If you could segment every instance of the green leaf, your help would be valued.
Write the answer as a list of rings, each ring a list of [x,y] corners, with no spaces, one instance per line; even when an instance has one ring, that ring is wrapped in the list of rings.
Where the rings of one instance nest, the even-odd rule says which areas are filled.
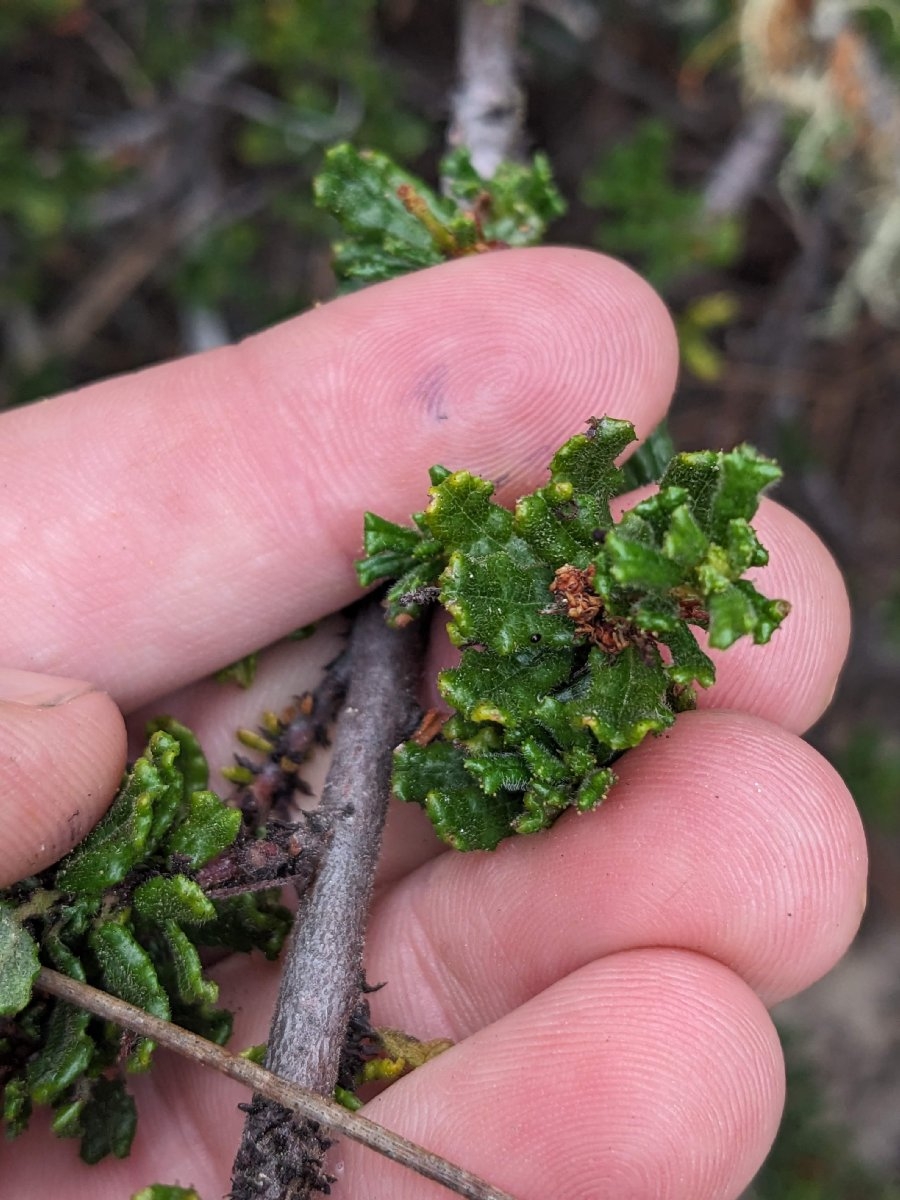
[[[131,1200],[200,1200],[199,1194],[192,1188],[185,1188],[173,1185],[156,1184],[144,1189],[132,1195]]]
[[[189,924],[197,924],[216,917],[215,908],[198,884],[183,875],[153,877],[139,885],[132,896],[135,910],[141,917],[160,923],[173,921]]]
[[[239,688],[246,690],[251,687],[255,679],[259,662],[259,651],[254,651],[215,672],[215,681],[221,684],[235,683]]]
[[[240,830],[242,817],[239,810],[227,805],[212,791],[195,791],[188,798],[186,816],[170,833],[163,846],[164,852],[170,856],[178,856],[186,860],[189,866],[196,869],[210,861],[232,845]]]
[[[711,597],[709,607],[709,640],[711,646],[721,649],[727,648],[740,637],[749,634],[758,645],[769,641],[772,635],[789,611],[789,605],[783,600],[770,600],[760,595],[749,581],[739,580],[724,591]]]
[[[40,970],[40,963],[37,944],[16,918],[14,906],[0,901],[0,1016],[9,1017],[14,1016],[27,1006],[31,998],[33,983]]]
[[[606,506],[604,528],[611,523],[608,507],[609,499],[622,491],[622,473],[615,465],[615,460],[635,439],[634,428],[630,422],[607,417],[590,420],[588,433],[572,437],[555,454],[550,465],[551,484],[557,487],[568,485],[574,494],[595,497]]]
[[[492,849],[511,832],[511,824],[519,808],[519,798],[502,790],[489,797],[465,769],[465,755],[449,743],[438,741],[421,748],[410,741],[395,752],[394,791],[400,799],[416,802],[423,806],[440,836],[451,845],[461,850]]]
[[[549,161],[545,155],[537,154],[530,165],[504,161],[488,181],[475,172],[468,150],[461,147],[448,154],[441,163],[440,174],[444,191],[462,207],[479,211],[482,236],[488,242],[501,242],[508,246],[530,246],[541,241],[548,225],[566,211],[566,205],[554,183]]]
[[[507,656],[488,650],[465,650],[458,667],[442,671],[439,677],[439,688],[442,696],[456,709],[474,722],[493,721],[506,726],[515,726],[532,714],[535,696],[549,692],[566,681],[571,669],[571,652],[567,649],[549,649],[538,644]]]
[[[54,1108],[54,1113],[51,1125],[52,1132],[59,1137],[81,1137],[82,1129],[80,1120],[82,1112],[87,1101],[86,1096],[71,1100],[61,1100]]]
[[[162,928],[162,933],[169,951],[176,993],[181,1001],[188,1005],[214,1005],[218,998],[219,987],[214,981],[204,979],[202,963],[195,946],[186,934],[174,920],[165,923]]]
[[[355,565],[360,584],[365,588],[383,578],[398,578],[406,572],[419,564],[413,553],[423,540],[420,532],[412,528],[401,526],[371,513],[365,513],[364,518],[364,543],[365,557]]]
[[[86,1031],[91,1018],[89,1012],[61,1001],[55,1001],[46,1029],[43,1048],[29,1063],[26,1074],[30,1094],[35,1103],[48,1104],[64,1093],[87,1068],[95,1052],[95,1044]]]
[[[339,278],[362,283],[371,283],[444,261],[446,247],[440,238],[454,214],[453,206],[439,198],[383,155],[373,152],[359,152],[346,143],[327,151],[323,168],[314,181],[314,194],[317,205],[329,212],[339,221],[348,239],[335,247],[335,270]]]
[[[777,481],[781,476],[780,468],[771,460],[760,455],[751,447],[743,445],[728,453],[716,453],[709,451],[678,454],[673,460],[660,481],[661,488],[672,486],[683,487],[690,497],[693,514],[703,530],[712,540],[723,544],[727,543],[730,522],[736,519],[748,521],[753,517],[758,506],[760,491]]]
[[[169,1020],[171,1016],[169,1001],[160,983],[152,960],[130,931],[120,925],[107,921],[94,929],[89,936],[88,943],[97,960],[106,990],[124,1000],[164,1020]]]
[[[675,683],[688,686],[695,681],[705,688],[709,687],[715,682],[715,667],[712,661],[700,647],[695,636],[685,622],[679,621],[659,639],[668,646],[672,656],[672,663],[665,668],[667,677]]]
[[[495,490],[493,484],[465,471],[459,471],[447,476],[442,482],[430,489],[432,499],[422,516],[423,522],[434,539],[444,547],[465,551],[477,548],[482,554],[493,550],[502,550],[510,540],[513,527],[512,513],[490,500]]]
[[[129,1155],[136,1128],[137,1116],[135,1104],[121,1080],[101,1077],[92,1082],[91,1093],[80,1115],[82,1134],[80,1154],[85,1163],[94,1164],[111,1154],[116,1158],[123,1159]]]
[[[246,893],[214,901],[216,918],[199,926],[197,933],[198,943],[208,947],[221,946],[235,952],[249,952],[258,948],[270,961],[277,958],[291,926],[292,918],[290,911],[279,902],[279,892],[273,889],[250,894]]]
[[[62,891],[85,896],[97,896],[124,879],[130,869],[150,850],[175,817],[183,792],[182,776],[174,764],[180,749],[179,742],[168,733],[160,731],[151,736],[145,756],[139,758],[127,776],[110,809],[88,836],[62,861],[55,875],[55,887]]]
[[[589,659],[589,686],[574,705],[582,723],[591,730],[600,742],[617,752],[639,744],[648,733],[661,731],[673,723],[674,716],[666,701],[667,679],[661,660],[647,662],[635,647],[630,647],[612,657],[593,649]]]
[[[32,1111],[32,1103],[26,1080],[20,1076],[15,1076],[6,1083],[3,1092],[2,1116],[6,1129],[6,1137],[10,1139],[18,1136],[27,1129]]]
[[[637,539],[624,520],[619,527],[611,532],[606,541],[604,547],[613,577],[625,587],[666,592],[678,585],[684,573],[679,564],[666,557],[662,551]]]
[[[441,196],[384,156],[372,151],[359,152],[345,143],[331,149],[314,184],[316,203],[338,220],[345,238],[334,246],[337,277],[353,286],[365,285],[466,255],[502,246],[534,245],[543,235],[548,223],[564,211],[564,203],[553,183],[548,160],[539,154],[531,165],[503,163],[491,179],[485,180],[474,171],[467,151],[457,149],[441,162]]]
[[[549,588],[552,572],[537,560],[520,539],[511,539],[504,549],[479,557],[454,553],[441,579],[441,600],[454,620],[447,626],[450,639],[457,645],[478,643],[502,655],[513,654],[536,642],[543,642],[549,646],[570,644],[572,636],[571,626],[564,617],[546,611],[552,598]]]
[[[147,730],[148,737],[161,730],[176,740],[180,748],[177,759],[178,770],[182,777],[185,796],[189,796],[192,792],[207,789],[209,780],[209,768],[207,760],[197,737],[189,728],[172,716],[159,716],[148,723]]]

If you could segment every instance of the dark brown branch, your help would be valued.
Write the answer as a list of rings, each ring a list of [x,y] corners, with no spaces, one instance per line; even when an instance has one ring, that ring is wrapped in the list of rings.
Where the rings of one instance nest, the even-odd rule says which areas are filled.
[[[345,698],[350,676],[350,657],[346,649],[329,663],[320,682],[314,690],[298,697],[292,710],[276,724],[277,732],[266,730],[271,740],[266,760],[259,763],[242,756],[236,756],[238,767],[253,774],[252,781],[244,785],[230,798],[230,802],[241,809],[252,824],[263,824],[272,812],[281,819],[290,817],[296,792],[304,787],[297,769],[315,746],[327,744],[327,731]]]
[[[116,997],[47,968],[42,968],[35,982],[36,989],[80,1007],[141,1037],[145,1037],[199,1064],[213,1068],[287,1109],[298,1117],[315,1121],[339,1130],[347,1137],[471,1200],[515,1200],[510,1195],[490,1186],[473,1175],[360,1115],[351,1113],[336,1103],[275,1075],[263,1067],[189,1031],[155,1017]]]
[[[360,996],[365,925],[390,788],[392,750],[414,727],[417,711],[414,695],[418,681],[423,633],[420,621],[400,631],[388,628],[380,604],[370,601],[362,610],[353,627],[348,648],[351,678],[347,700],[337,719],[333,760],[326,782],[319,814],[331,832],[331,840],[316,879],[303,897],[286,954],[279,995],[268,1044],[267,1065],[274,1073],[327,1095],[333,1094],[350,1018]],[[299,1198],[329,1185],[321,1162],[328,1143],[318,1122],[286,1123],[282,1111],[255,1098],[233,1172],[232,1195],[235,1200],[278,1200],[285,1195]]]

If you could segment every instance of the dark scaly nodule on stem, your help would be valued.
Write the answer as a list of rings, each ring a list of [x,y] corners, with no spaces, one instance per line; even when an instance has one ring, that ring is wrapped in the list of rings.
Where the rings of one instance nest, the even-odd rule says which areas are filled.
[[[350,637],[351,680],[345,705],[339,714],[334,739],[334,753],[319,811],[331,830],[331,840],[315,881],[303,897],[285,956],[280,989],[268,1044],[266,1067],[276,1074],[327,1096],[333,1094],[350,1016],[360,996],[365,925],[389,794],[393,749],[413,728],[418,710],[415,700],[424,632],[420,621],[401,631],[387,627],[380,604],[371,600],[358,615]],[[322,1161],[329,1141],[316,1121],[295,1122],[283,1107],[257,1096],[251,1105],[232,1176],[232,1200],[297,1200],[329,1185]]]

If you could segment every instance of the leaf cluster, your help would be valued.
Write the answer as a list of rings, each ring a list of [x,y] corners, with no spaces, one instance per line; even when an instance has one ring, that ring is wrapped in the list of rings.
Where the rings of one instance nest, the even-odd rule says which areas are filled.
[[[559,449],[550,465],[550,481],[508,510],[492,501],[493,484],[463,471],[431,470],[430,504],[405,528],[369,512],[365,519],[365,557],[356,567],[363,585],[392,578],[386,601],[388,619],[400,624],[419,614],[424,604],[437,598],[450,616],[449,636],[462,651],[459,665],[440,673],[439,690],[453,713],[434,738],[429,725],[395,754],[394,789],[399,798],[423,805],[442,838],[459,849],[490,849],[512,833],[530,833],[549,826],[567,807],[583,813],[603,801],[615,777],[611,765],[620,753],[672,724],[676,713],[694,705],[694,683],[707,688],[715,679],[714,665],[693,630],[705,630],[709,646],[724,649],[744,635],[766,643],[789,609],[785,601],[765,599],[743,575],[768,560],[750,524],[761,490],[780,477],[778,466],[745,445],[727,453],[678,453],[663,471],[658,490],[613,520],[611,502],[626,486],[616,460],[634,439],[633,427],[625,421],[602,417]]]
[[[469,154],[463,147],[445,156],[440,166],[441,195],[399,167],[386,155],[372,151],[358,151],[347,143],[332,147],[314,184],[316,202],[339,221],[344,237],[334,245],[334,269],[345,291],[382,281],[448,260],[503,247],[532,245],[541,241],[548,223],[564,211],[564,203],[554,184],[546,157],[538,154],[530,166],[506,162],[489,181],[482,178],[472,166]]]
[[[176,721],[156,721],[145,752],[126,774],[116,798],[103,819],[71,853],[46,871],[0,892],[0,1079],[3,1119],[9,1137],[26,1129],[34,1105],[50,1106],[56,1134],[81,1138],[81,1155],[87,1162],[128,1154],[136,1123],[135,1107],[123,1080],[127,1073],[148,1069],[155,1043],[132,1037],[73,1006],[32,990],[42,964],[101,988],[165,1020],[170,1020],[221,1044],[231,1033],[231,1014],[217,1006],[218,986],[206,976],[199,954],[203,946],[258,949],[274,959],[289,928],[290,916],[271,890],[212,900],[200,884],[202,868],[236,845],[242,834],[242,812],[223,803],[208,787],[207,764],[193,735]]]

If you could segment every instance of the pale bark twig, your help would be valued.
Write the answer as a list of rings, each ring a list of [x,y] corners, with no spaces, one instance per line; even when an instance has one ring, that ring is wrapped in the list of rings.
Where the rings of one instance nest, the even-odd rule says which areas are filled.
[[[706,213],[714,217],[734,216],[743,211],[753,196],[767,181],[781,145],[786,114],[783,106],[774,101],[758,105],[746,114],[735,135],[711,174],[704,191],[703,201]]]
[[[521,156],[521,132],[524,113],[524,96],[516,77],[517,44],[520,12],[519,0],[504,0],[500,3],[490,3],[486,0],[463,0],[460,16],[459,51],[459,85],[454,97],[452,119],[447,141],[452,146],[464,145],[469,151],[475,168],[484,178],[491,178],[504,160]]]
[[[201,1065],[210,1067],[265,1096],[303,1119],[313,1120],[340,1130],[343,1135],[471,1200],[514,1200],[511,1196],[489,1185],[473,1175],[362,1116],[352,1113],[333,1101],[279,1077],[263,1067],[183,1028],[162,1020],[114,996],[48,968],[42,968],[35,982],[37,990],[82,1008],[141,1037],[145,1037]]]
[[[360,996],[365,926],[389,794],[393,747],[411,731],[418,711],[414,696],[418,684],[423,634],[420,621],[401,631],[387,627],[380,603],[370,601],[355,620],[348,647],[351,676],[347,699],[337,718],[333,757],[318,814],[332,836],[316,878],[303,896],[284,960],[280,989],[268,1045],[266,1064],[274,1073],[329,1096],[334,1091],[350,1018]],[[328,1184],[321,1163],[328,1141],[316,1122],[286,1123],[276,1106],[254,1100],[233,1171],[233,1200],[278,1200],[288,1194],[298,1199]]]

